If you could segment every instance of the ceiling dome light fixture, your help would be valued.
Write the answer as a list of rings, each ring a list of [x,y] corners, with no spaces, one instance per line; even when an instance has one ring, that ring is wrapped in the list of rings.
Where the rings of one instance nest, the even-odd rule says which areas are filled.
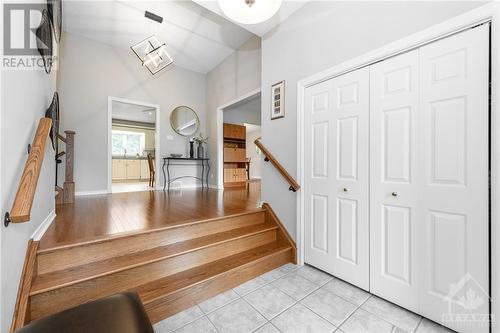
[[[277,13],[281,6],[283,0],[218,0],[218,5],[225,16],[234,21],[243,24],[255,24],[263,22],[269,19]]]

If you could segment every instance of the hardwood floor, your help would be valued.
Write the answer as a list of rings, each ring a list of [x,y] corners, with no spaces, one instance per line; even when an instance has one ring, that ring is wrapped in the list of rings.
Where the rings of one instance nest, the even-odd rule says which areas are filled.
[[[171,190],[170,192],[156,191],[136,192],[77,197],[74,204],[57,205],[56,212],[57,216],[41,240],[39,246],[40,250],[49,249],[67,245],[104,239],[128,233],[135,233],[141,231],[158,229],[191,221],[196,221],[215,218],[242,213],[257,209],[260,198],[260,182],[249,182],[245,188],[233,188],[222,191],[211,189],[197,189]]]
[[[251,182],[244,188],[227,189],[223,191],[194,189],[166,193],[160,191],[124,193],[78,198],[74,204],[58,206],[58,217],[44,236],[36,252],[32,278],[28,280],[29,288],[25,288],[24,306],[14,320],[21,325],[89,301],[124,291],[133,291],[138,293],[152,321],[156,322],[264,273],[289,262],[296,262],[296,245],[268,204],[258,207],[260,196],[260,182]]]

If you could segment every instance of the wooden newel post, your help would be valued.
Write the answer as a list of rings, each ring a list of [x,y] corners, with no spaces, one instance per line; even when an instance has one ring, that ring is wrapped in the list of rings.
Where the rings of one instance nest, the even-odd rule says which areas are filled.
[[[75,131],[65,131],[66,137],[66,155],[65,171],[64,194],[63,203],[74,203],[75,191],[75,186],[73,177],[74,159],[74,139]]]

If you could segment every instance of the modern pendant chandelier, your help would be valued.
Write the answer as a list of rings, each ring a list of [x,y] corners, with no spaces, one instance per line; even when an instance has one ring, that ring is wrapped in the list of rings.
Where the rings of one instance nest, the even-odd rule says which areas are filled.
[[[255,24],[263,22],[269,19],[277,13],[281,6],[283,0],[218,0],[219,7],[225,16],[238,23],[245,24]]]
[[[165,68],[173,63],[173,60],[167,51],[166,44],[159,41],[157,37],[154,35],[130,47],[135,55],[139,58],[142,63],[153,75]]]

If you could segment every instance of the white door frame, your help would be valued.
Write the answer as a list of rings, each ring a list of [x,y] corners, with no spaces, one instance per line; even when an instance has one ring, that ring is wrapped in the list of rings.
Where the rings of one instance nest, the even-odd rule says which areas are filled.
[[[491,218],[490,245],[491,249],[490,266],[491,295],[492,301],[492,314],[496,319],[497,325],[492,328],[492,332],[500,332],[500,281],[500,235],[500,174],[500,64],[498,60],[500,56],[500,3],[492,2],[477,8],[419,32],[357,57],[303,79],[297,83],[297,176],[299,184],[303,184],[304,176],[304,134],[305,89],[310,86],[408,51],[486,22],[491,22],[491,74],[492,86],[491,121],[490,125],[491,131]],[[304,264],[304,192],[302,188],[297,197],[297,224],[296,228],[297,254],[298,264]]]
[[[257,88],[227,103],[217,107],[216,116],[216,156],[217,166],[217,189],[224,189],[223,180],[223,111],[228,108],[235,105],[246,101],[256,97],[261,94],[261,88]]]
[[[107,150],[107,192],[112,194],[112,152],[111,148],[112,140],[112,106],[113,102],[119,102],[129,104],[144,106],[156,109],[155,122],[155,190],[161,190],[160,182],[158,178],[159,172],[157,171],[161,169],[160,159],[161,161],[160,145],[160,105],[135,100],[131,100],[112,96],[108,96],[108,108],[107,133],[108,137]]]

